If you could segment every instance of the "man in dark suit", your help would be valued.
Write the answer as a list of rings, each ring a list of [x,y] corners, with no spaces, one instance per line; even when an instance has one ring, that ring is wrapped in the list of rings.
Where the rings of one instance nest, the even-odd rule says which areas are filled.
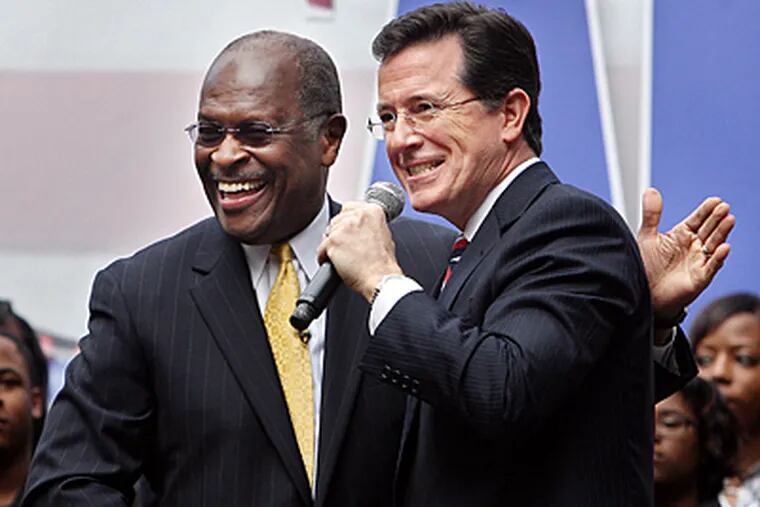
[[[187,128],[194,141],[196,167],[215,215],[100,272],[93,285],[89,330],[67,372],[66,383],[54,405],[33,463],[24,505],[129,505],[135,481],[142,474],[160,506],[388,506],[404,410],[404,397],[356,368],[368,341],[366,301],[341,286],[324,314],[300,338],[286,323],[291,307],[269,314],[269,303],[280,286],[280,273],[293,272],[302,286],[317,270],[316,250],[330,216],[339,210],[324,192],[329,168],[337,156],[345,128],[338,77],[331,58],[314,43],[289,34],[261,31],[232,42],[213,62],[202,87],[198,122]],[[453,234],[443,228],[401,218],[391,225],[401,264],[424,285],[431,286],[443,266]],[[284,346],[270,341],[284,330],[276,326],[287,326]],[[273,250],[295,257],[292,261],[275,259]],[[298,361],[287,362],[288,354],[295,354]]]
[[[636,243],[621,218],[602,200],[560,182],[541,160],[541,123],[537,103],[540,85],[534,44],[528,30],[504,12],[457,3],[420,8],[387,24],[372,47],[380,62],[378,117],[369,123],[383,137],[391,164],[416,209],[442,215],[463,232],[434,297],[424,293],[397,262],[388,230],[378,211],[362,203],[348,203],[332,221],[319,253],[330,258],[346,284],[373,304],[368,321],[373,334],[361,368],[409,396],[396,484],[397,504],[407,506],[644,506],[652,504],[652,310],[646,276]],[[712,233],[693,232],[687,251],[701,255],[697,270],[709,280],[729,251],[720,237],[727,226],[710,226]],[[687,277],[668,290],[677,292],[694,283]],[[663,317],[677,321],[678,305],[665,305],[676,312]]]

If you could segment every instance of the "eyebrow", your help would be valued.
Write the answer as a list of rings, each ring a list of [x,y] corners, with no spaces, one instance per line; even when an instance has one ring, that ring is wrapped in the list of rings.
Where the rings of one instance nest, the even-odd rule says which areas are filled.
[[[402,103],[408,103],[420,101],[435,101],[444,100],[441,98],[435,97],[430,94],[416,94],[402,101]],[[385,109],[392,108],[391,104],[386,103],[382,102],[378,102],[376,106],[376,111],[380,111]]]

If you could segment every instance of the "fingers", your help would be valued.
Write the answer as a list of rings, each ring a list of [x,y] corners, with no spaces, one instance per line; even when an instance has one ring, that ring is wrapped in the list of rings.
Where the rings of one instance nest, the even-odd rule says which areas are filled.
[[[716,206],[710,214],[704,221],[699,228],[697,235],[703,243],[715,232],[718,226],[729,214],[730,208],[728,204],[724,202],[722,202]]]
[[[638,235],[653,235],[657,233],[657,229],[661,218],[663,206],[662,198],[659,192],[654,188],[650,187],[645,190],[642,197],[642,220]]]
[[[699,207],[692,212],[683,222],[693,233],[697,234],[704,223],[709,219],[715,209],[722,201],[719,197],[709,197],[702,202]]]
[[[722,243],[706,261],[705,264],[705,285],[709,284],[723,265],[730,251],[730,245],[727,243]]]
[[[729,214],[721,219],[715,226],[706,238],[702,240],[705,249],[709,252],[716,252],[721,245],[724,244],[727,238],[735,225],[736,220],[734,216]],[[700,229],[700,239],[702,236],[702,232]]]

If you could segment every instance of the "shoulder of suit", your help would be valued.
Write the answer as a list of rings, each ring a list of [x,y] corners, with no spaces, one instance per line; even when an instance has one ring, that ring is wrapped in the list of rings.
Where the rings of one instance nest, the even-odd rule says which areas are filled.
[[[215,217],[208,217],[168,237],[161,239],[138,250],[132,255],[116,259],[105,269],[108,270],[118,266],[132,264],[139,264],[143,262],[148,262],[157,256],[166,257],[173,257],[173,255],[187,250],[189,245],[196,247],[201,244],[201,239],[209,234],[218,235],[225,235]]]
[[[546,190],[539,195],[534,203],[541,205],[537,210],[545,211],[554,210],[565,213],[595,216],[603,220],[608,219],[628,231],[628,226],[622,217],[612,205],[598,196],[569,184],[561,183],[546,186]]]

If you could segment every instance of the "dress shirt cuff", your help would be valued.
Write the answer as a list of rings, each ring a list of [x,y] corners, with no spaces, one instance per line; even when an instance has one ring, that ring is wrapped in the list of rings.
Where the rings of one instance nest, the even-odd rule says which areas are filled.
[[[674,344],[677,333],[677,327],[673,327],[670,332],[667,342],[661,345],[653,344],[653,356],[656,361],[663,365],[673,364],[677,369],[677,363],[675,363],[675,349]]]
[[[415,280],[408,277],[393,276],[383,280],[380,285],[379,290],[371,306],[368,323],[370,335],[374,336],[375,331],[387,315],[401,298],[412,292],[424,290]]]

